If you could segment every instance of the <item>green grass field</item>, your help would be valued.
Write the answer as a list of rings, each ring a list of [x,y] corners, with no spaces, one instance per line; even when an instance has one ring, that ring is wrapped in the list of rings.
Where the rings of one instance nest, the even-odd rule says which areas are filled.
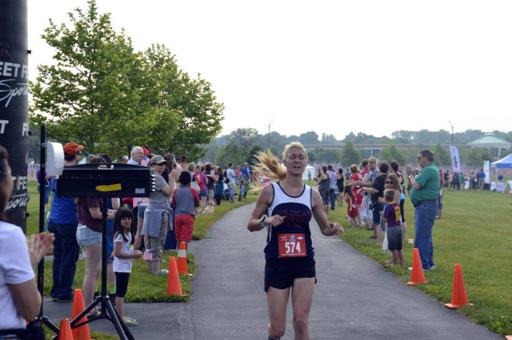
[[[457,191],[446,191],[444,199],[444,206],[442,219],[437,220],[433,228],[434,248],[434,257],[437,267],[434,271],[425,273],[429,283],[418,287],[441,302],[451,302],[454,263],[461,263],[464,274],[465,284],[471,305],[460,309],[460,311],[478,323],[486,326],[494,332],[501,334],[512,334],[512,267],[510,263],[512,256],[512,233],[510,219],[512,196],[493,192]],[[346,205],[330,214],[330,218],[342,222],[346,232],[343,239],[360,251],[381,263],[390,257],[377,247],[375,241],[367,239],[371,232],[361,228],[349,228],[346,216]],[[406,217],[408,229],[408,238],[414,238],[414,209],[407,198]],[[410,272],[403,268],[395,267],[390,269],[405,282],[409,280]],[[404,254],[407,264],[411,265],[412,245],[405,245]]]

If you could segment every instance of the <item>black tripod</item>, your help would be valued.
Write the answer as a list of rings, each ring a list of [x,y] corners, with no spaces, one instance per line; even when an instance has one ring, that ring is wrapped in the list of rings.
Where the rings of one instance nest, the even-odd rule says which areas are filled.
[[[108,319],[113,323],[121,340],[133,340],[133,336],[115,309],[107,293],[107,202],[112,197],[147,197],[154,190],[155,182],[154,175],[149,168],[122,164],[99,165],[93,164],[85,164],[66,167],[58,179],[57,194],[66,197],[99,197],[104,200],[101,208],[102,218],[102,255],[101,294],[75,318],[71,322],[71,327],[75,328],[99,319]],[[90,317],[86,322],[80,320],[97,306],[99,306],[99,315]]]
[[[41,124],[40,131],[40,176],[39,180],[40,184],[39,217],[39,233],[44,232],[45,211],[46,177],[46,137],[45,126]],[[37,272],[37,284],[38,290],[41,296],[41,306],[39,314],[36,319],[36,322],[39,322],[45,325],[50,329],[57,334],[59,333],[59,328],[46,317],[43,313],[43,301],[44,293],[43,295],[44,283],[44,256],[40,262],[39,261]]]
[[[102,256],[101,279],[101,292],[90,305],[85,308],[82,312],[71,321],[71,327],[75,328],[99,319],[108,319],[113,323],[120,339],[123,340],[133,340],[135,339],[124,322],[119,316],[107,294],[107,212],[108,198],[103,196],[102,213]],[[87,321],[79,322],[83,317],[97,306],[100,306],[99,315],[89,316]]]

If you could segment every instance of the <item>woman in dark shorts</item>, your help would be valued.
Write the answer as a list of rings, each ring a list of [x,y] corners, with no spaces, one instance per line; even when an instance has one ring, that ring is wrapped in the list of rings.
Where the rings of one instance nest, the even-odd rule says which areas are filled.
[[[299,143],[291,143],[285,147],[282,165],[271,153],[260,153],[258,157],[259,163],[256,168],[259,173],[276,180],[263,188],[248,224],[249,231],[257,231],[267,228],[267,244],[264,251],[266,259],[264,288],[266,292],[269,314],[268,339],[278,339],[284,335],[286,327],[286,313],[291,287],[293,287],[292,301],[295,338],[302,339],[309,339],[308,319],[316,280],[314,253],[309,225],[310,218],[314,216],[323,235],[334,235],[344,231],[338,223],[330,223],[324,210],[324,205],[319,193],[302,183],[302,176],[308,161],[306,149]]]

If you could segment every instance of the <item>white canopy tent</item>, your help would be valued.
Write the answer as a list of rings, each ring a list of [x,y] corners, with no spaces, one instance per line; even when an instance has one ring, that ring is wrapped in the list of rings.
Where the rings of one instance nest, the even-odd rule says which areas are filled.
[[[314,179],[315,177],[316,171],[315,167],[311,166],[312,165],[307,165],[303,174],[303,180]]]

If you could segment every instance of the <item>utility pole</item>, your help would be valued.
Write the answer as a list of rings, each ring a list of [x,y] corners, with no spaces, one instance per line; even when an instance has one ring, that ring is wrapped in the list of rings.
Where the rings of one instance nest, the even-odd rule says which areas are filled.
[[[0,144],[9,152],[11,172],[14,179],[14,188],[8,203],[6,213],[9,220],[25,230],[26,222],[26,211],[28,200],[27,185],[27,165],[29,129],[28,120],[28,54],[30,53],[27,49],[27,0],[0,0]]]

